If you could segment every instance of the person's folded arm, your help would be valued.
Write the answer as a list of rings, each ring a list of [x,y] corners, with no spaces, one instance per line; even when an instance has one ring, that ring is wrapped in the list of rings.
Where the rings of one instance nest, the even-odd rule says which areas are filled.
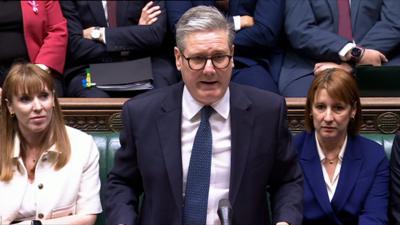
[[[298,53],[305,57],[309,57],[319,61],[333,61],[338,62],[340,61],[339,52],[349,41],[331,31],[321,27],[315,17],[314,12],[310,4],[309,0],[298,0],[294,1],[290,0],[286,0],[285,13],[285,32],[292,48],[298,51]]]

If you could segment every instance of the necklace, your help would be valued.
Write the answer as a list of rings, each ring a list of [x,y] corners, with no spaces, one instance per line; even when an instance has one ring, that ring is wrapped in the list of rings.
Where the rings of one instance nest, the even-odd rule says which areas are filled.
[[[331,159],[327,158],[325,159],[328,163],[332,165],[332,164],[336,163],[339,159],[337,155],[336,157]]]

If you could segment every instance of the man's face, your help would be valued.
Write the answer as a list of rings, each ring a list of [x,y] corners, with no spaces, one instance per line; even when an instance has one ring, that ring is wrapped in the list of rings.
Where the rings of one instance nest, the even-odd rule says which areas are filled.
[[[219,56],[229,55],[229,56],[233,55],[233,46],[229,46],[228,41],[228,33],[223,30],[214,30],[216,31],[198,32],[190,34],[184,39],[185,49],[182,53],[178,48],[174,48],[177,69],[181,72],[183,80],[191,95],[199,102],[206,105],[211,105],[223,97],[229,85],[233,66],[233,58],[228,58],[227,67],[222,69],[216,68],[213,64],[211,59],[208,59],[205,64],[204,68],[197,70],[192,69],[189,65],[187,58],[194,58],[191,63],[195,61],[198,58],[204,57],[209,58],[214,57],[215,59],[222,58]],[[216,64],[216,59],[213,63]]]

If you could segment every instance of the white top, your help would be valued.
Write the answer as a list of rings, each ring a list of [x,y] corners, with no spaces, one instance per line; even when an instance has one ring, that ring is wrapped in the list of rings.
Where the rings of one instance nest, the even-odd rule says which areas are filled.
[[[217,212],[219,199],[229,199],[230,170],[231,160],[231,139],[230,114],[230,93],[228,89],[223,98],[214,104],[212,106],[215,112],[209,118],[212,134],[212,156],[210,176],[210,184],[208,202],[207,221],[207,225],[216,224],[220,224],[219,218]],[[191,154],[193,144],[196,133],[200,123],[200,110],[202,109],[203,105],[195,100],[190,94],[185,85],[182,98],[182,132],[181,136],[182,150],[183,188],[183,198],[185,193],[187,177]]]
[[[29,209],[32,203],[26,202],[22,203],[26,199],[32,202],[32,195],[35,203],[34,218],[39,219],[49,219],[72,215],[78,215],[97,214],[102,212],[99,193],[100,189],[99,168],[99,153],[96,145],[91,136],[76,129],[70,127],[66,127],[71,146],[71,154],[70,159],[64,167],[56,171],[53,166],[57,159],[59,154],[55,146],[44,152],[39,159],[35,171],[35,179],[33,183],[33,189],[29,189],[29,182],[26,169],[20,155],[20,141],[18,137],[15,138],[14,147],[14,158],[17,159],[17,164],[14,169],[15,172],[11,182],[0,182],[0,224],[8,224],[17,219],[21,207]],[[31,218],[27,214],[21,216]],[[18,220],[25,219],[19,217]]]
[[[317,145],[317,148],[320,160],[324,178],[327,189],[328,196],[330,201],[331,201],[335,193],[335,192],[338,182],[340,174],[341,164],[342,166],[343,157],[347,143],[347,134],[338,156],[338,160],[333,177],[332,182],[330,181],[329,176],[323,164],[323,163],[325,159],[326,158],[318,141],[316,133],[315,132],[315,137]]]

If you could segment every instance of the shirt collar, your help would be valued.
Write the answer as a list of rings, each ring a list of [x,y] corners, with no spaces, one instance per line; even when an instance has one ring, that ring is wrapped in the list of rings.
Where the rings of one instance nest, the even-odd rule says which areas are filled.
[[[185,84],[182,97],[182,115],[190,120],[197,114],[203,107],[205,105],[199,102],[195,99],[193,97],[190,93]],[[223,97],[216,102],[211,105],[212,107],[219,115],[225,119],[228,119],[230,110],[230,91],[228,87]]]
[[[326,157],[322,150],[322,149],[318,141],[317,135],[315,131],[315,137],[317,148],[318,153],[321,163],[324,159],[325,160]],[[339,160],[342,161],[343,159],[344,152],[347,144],[347,134],[346,136],[338,156]]]
[[[21,151],[20,143],[21,145],[20,141],[19,136],[16,134],[14,138],[13,154],[13,158],[19,158],[20,156],[20,149]],[[45,150],[45,154],[48,153],[52,153],[57,155],[61,153],[58,150],[57,152],[56,146],[54,143],[46,152]]]

